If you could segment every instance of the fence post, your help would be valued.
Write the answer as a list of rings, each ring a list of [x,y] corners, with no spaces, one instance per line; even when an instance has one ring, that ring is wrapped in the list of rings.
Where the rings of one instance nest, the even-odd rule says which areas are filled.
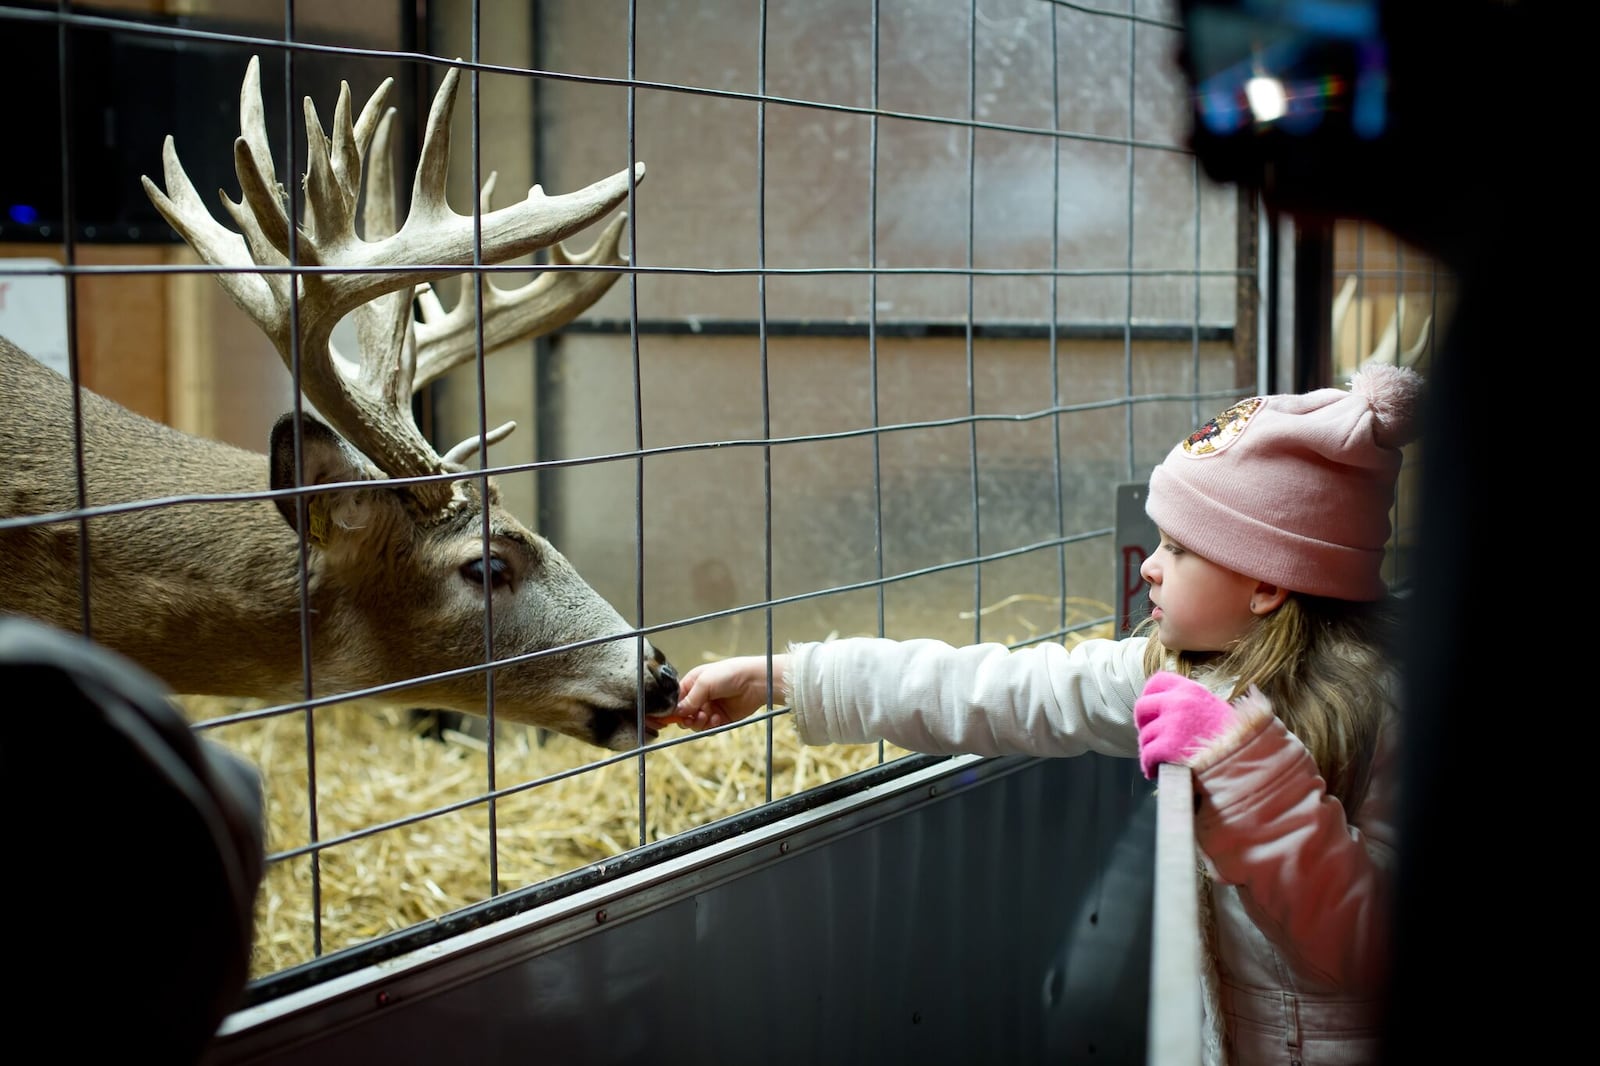
[[[1202,1060],[1202,1015],[1197,855],[1194,832],[1194,810],[1191,771],[1187,766],[1165,763],[1158,767],[1151,970],[1147,1057],[1148,1066],[1199,1066]]]

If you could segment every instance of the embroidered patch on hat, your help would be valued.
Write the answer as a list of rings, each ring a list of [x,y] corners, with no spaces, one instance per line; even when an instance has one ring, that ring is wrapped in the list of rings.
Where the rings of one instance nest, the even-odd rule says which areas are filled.
[[[1227,408],[1186,438],[1181,444],[1182,451],[1190,457],[1203,458],[1219,453],[1240,436],[1251,420],[1264,404],[1265,397],[1257,396],[1239,402]]]

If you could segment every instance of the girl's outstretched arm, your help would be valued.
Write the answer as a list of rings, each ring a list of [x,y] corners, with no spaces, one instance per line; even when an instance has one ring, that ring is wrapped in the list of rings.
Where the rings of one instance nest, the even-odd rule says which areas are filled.
[[[1084,640],[1070,648],[1051,641],[1014,649],[998,642],[959,646],[932,639],[896,640],[858,637],[791,645],[785,692],[800,741],[809,745],[885,741],[910,751],[935,754],[1074,756],[1089,751],[1128,757],[1139,752],[1132,708],[1144,681],[1142,637]]]
[[[784,684],[789,664],[789,656],[780,654],[771,657],[770,683],[767,656],[739,656],[693,667],[680,680],[679,698],[675,718],[685,728],[701,731],[743,719],[769,703],[781,703],[785,698]]]

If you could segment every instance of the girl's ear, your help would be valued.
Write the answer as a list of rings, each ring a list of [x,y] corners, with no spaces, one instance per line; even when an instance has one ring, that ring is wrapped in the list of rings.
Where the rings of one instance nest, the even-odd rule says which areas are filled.
[[[1250,601],[1250,609],[1253,614],[1260,617],[1268,616],[1285,602],[1289,594],[1289,589],[1260,581],[1252,594]]]

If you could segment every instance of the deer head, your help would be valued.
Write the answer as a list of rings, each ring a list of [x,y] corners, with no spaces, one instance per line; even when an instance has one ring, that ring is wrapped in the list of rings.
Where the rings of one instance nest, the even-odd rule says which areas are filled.
[[[416,674],[418,645],[429,646],[428,665],[443,673],[407,689],[419,703],[483,713],[485,630],[494,638],[496,710],[503,716],[618,749],[633,747],[640,679],[644,711],[664,714],[675,702],[676,676],[663,657],[588,585],[557,550],[501,508],[493,479],[466,470],[466,461],[513,430],[512,422],[467,439],[441,454],[425,438],[410,415],[413,392],[478,354],[478,304],[485,352],[563,326],[604,294],[620,273],[580,268],[622,266],[620,213],[587,252],[571,253],[560,242],[622,205],[645,170],[642,163],[569,194],[548,196],[536,185],[521,203],[491,211],[493,176],[484,184],[477,221],[450,208],[445,198],[451,116],[459,70],[448,71],[432,102],[408,211],[400,221],[390,147],[395,111],[383,107],[393,81],[385,80],[353,119],[348,84],[342,85],[329,138],[309,97],[304,103],[308,158],[302,219],[292,228],[267,141],[257,58],[251,58],[240,95],[241,134],[233,148],[241,198],[220,197],[237,230],[221,225],[202,204],[168,136],[163,147],[165,190],[143,178],[150,200],[207,264],[238,269],[216,275],[232,299],[268,336],[327,425],[309,415],[280,417],[271,437],[270,478],[279,512],[307,542],[319,630],[347,648],[322,666],[319,686],[371,683],[374,676]],[[482,280],[481,300],[468,288],[453,310],[445,311],[430,284],[474,265],[502,262],[547,247],[553,268],[521,288],[503,290]],[[332,330],[346,315],[354,315],[358,350],[353,357],[335,350]],[[318,485],[340,485],[338,492],[305,492]]]

